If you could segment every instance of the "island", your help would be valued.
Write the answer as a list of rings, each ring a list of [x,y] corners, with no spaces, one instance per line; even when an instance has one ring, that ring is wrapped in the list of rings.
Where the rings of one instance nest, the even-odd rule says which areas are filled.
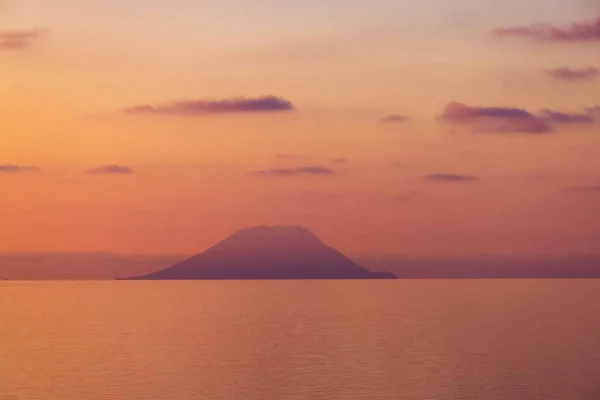
[[[354,279],[398,279],[394,274],[387,272],[374,272],[367,270],[339,252],[323,243],[315,234],[300,226],[257,226],[240,230],[203,252],[170,267],[138,277],[125,278],[125,280],[287,280]]]

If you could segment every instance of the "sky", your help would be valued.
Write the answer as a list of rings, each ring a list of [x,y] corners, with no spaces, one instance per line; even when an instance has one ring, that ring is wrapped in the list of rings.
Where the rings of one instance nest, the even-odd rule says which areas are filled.
[[[351,254],[465,255],[482,254],[600,254],[600,0],[423,0],[416,2],[393,0],[172,0],[166,1],[0,0],[0,252],[85,252],[160,253],[189,254],[203,250],[239,228],[264,224],[303,224],[332,246]]]

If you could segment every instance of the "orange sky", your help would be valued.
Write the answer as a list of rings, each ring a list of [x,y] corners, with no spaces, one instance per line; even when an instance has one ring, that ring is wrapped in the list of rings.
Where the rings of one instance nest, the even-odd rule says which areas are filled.
[[[349,253],[460,254],[540,253],[559,254],[600,252],[600,143],[598,115],[590,109],[600,104],[600,38],[569,24],[593,28],[600,10],[594,1],[530,2],[479,0],[427,0],[411,7],[392,0],[332,2],[259,0],[243,7],[233,0],[197,2],[182,0],[149,5],[141,0],[114,2],[24,0],[0,3],[0,222],[0,251],[114,251],[132,253],[194,253],[241,227],[258,224],[302,224],[331,244]],[[275,109],[260,98],[267,95],[290,103],[294,110]],[[153,112],[128,114],[124,109],[148,104]],[[380,119],[395,113],[408,120],[384,123]],[[445,110],[452,100],[464,105],[457,111]],[[551,23],[541,31],[531,25],[540,22]],[[219,101],[240,98],[227,107]],[[131,170],[103,167],[116,164]]]

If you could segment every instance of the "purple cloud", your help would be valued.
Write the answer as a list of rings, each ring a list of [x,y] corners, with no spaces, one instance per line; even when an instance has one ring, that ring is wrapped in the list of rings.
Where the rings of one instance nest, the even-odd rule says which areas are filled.
[[[534,134],[545,134],[554,132],[554,130],[547,122],[537,118],[527,118],[529,119],[506,120],[501,121],[499,120],[491,120],[481,124],[481,126],[475,128],[476,132],[486,133],[509,134],[513,133]]]
[[[382,123],[390,123],[388,124],[400,123],[408,121],[410,118],[404,115],[400,114],[393,114],[384,117],[380,119],[381,124]]]
[[[424,178],[426,180],[436,182],[449,182],[453,183],[454,182],[458,183],[467,182],[473,182],[479,179],[475,177],[468,175],[463,175],[451,173],[437,173],[433,174],[425,175]]]
[[[35,30],[20,30],[0,31],[0,50],[23,50],[32,47],[35,42],[49,33],[49,29],[37,29]]]
[[[551,77],[557,80],[568,82],[572,82],[587,81],[600,77],[600,69],[592,67],[584,68],[570,68],[565,67],[561,68],[551,69],[546,69],[544,72]]]
[[[552,128],[547,122],[524,109],[512,107],[476,107],[453,101],[446,106],[440,118],[448,123],[470,125],[478,132],[491,133],[524,133],[531,134],[548,133],[553,132]]]
[[[326,167],[320,166],[304,166],[306,167],[290,168],[276,168],[265,170],[255,171],[251,173],[252,175],[265,176],[287,176],[310,175],[320,175],[324,176],[336,174],[336,171]]]
[[[191,116],[207,114],[248,113],[261,113],[293,111],[295,109],[291,102],[280,97],[270,96],[265,96],[254,98],[233,98],[218,100],[195,100],[174,102],[169,104],[159,105],[138,105],[124,109],[125,113],[133,115],[146,114],[183,115]]]
[[[557,123],[591,123],[595,122],[595,120],[591,113],[568,113],[550,110],[546,109],[540,113],[541,118],[550,122]]]
[[[40,172],[40,169],[36,167],[27,167],[10,164],[3,164],[5,165],[0,165],[0,173],[8,173],[12,174],[30,172]]]
[[[93,174],[108,174],[125,175],[132,174],[135,172],[131,167],[119,165],[112,164],[86,170],[86,173]]]
[[[470,106],[457,102],[450,102],[446,107],[441,117],[443,119],[454,121],[469,121],[475,119],[484,117],[493,118],[518,119],[529,118],[533,116],[527,110],[511,107],[480,107]]]
[[[499,28],[493,31],[494,35],[501,38],[512,37],[524,38],[541,42],[590,42],[600,40],[600,17],[594,20],[576,22],[565,26],[559,26],[548,23],[540,23],[527,26],[518,26]]]

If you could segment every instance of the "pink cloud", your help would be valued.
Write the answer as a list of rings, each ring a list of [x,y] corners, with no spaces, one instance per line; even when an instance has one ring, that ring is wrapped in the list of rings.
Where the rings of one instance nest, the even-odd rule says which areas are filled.
[[[8,173],[12,174],[28,172],[40,172],[40,169],[36,167],[21,166],[17,165],[9,164],[3,164],[5,165],[0,165],[0,173]]]
[[[408,121],[410,118],[404,115],[400,114],[393,114],[384,117],[380,119],[381,124],[382,123],[389,123],[391,124],[396,123],[400,123]]]
[[[280,97],[272,96],[264,96],[255,98],[233,98],[218,100],[198,100],[182,101],[159,105],[138,105],[124,109],[127,114],[137,115],[140,114],[160,114],[183,115],[192,116],[206,114],[247,113],[257,113],[278,112],[293,111],[294,107],[291,102]]]
[[[542,42],[583,42],[596,41],[600,40],[600,16],[594,20],[576,22],[568,25],[559,26],[548,23],[533,24],[528,26],[518,26],[498,28],[493,31],[496,36],[501,38],[510,37],[516,37],[529,39]]]
[[[600,194],[600,185],[592,185],[588,186],[576,186],[567,188],[566,191],[570,192],[586,194]]]
[[[133,174],[135,171],[131,168],[127,166],[118,165],[112,164],[107,165],[87,170],[86,173],[93,174],[118,174],[116,175],[125,174],[123,175]]]
[[[276,158],[288,160],[294,159],[301,158],[301,155],[293,153],[278,153],[277,155],[276,153]]]
[[[349,162],[350,161],[346,158],[340,157],[338,158],[334,158],[329,161],[333,164],[345,164]]]
[[[49,33],[49,30],[45,29],[37,29],[33,30],[20,30],[0,31],[0,50],[20,50],[32,47],[34,43]]]
[[[411,197],[407,195],[402,195],[392,198],[393,202],[400,204],[404,204],[412,202],[414,199]]]
[[[557,80],[572,82],[575,81],[586,81],[600,77],[600,69],[591,67],[585,68],[574,68],[562,67],[564,68],[548,69],[544,71],[544,72],[553,78]]]
[[[304,175],[319,175],[323,176],[332,175],[336,174],[336,171],[326,167],[320,166],[304,166],[306,167],[290,168],[276,168],[265,170],[255,171],[251,173],[252,175],[265,176],[278,176],[282,177]]]
[[[596,119],[600,119],[600,106],[593,106],[586,109],[586,111],[587,115],[591,116],[591,117]]]
[[[478,178],[473,176],[467,175],[463,175],[451,173],[436,173],[434,174],[424,175],[424,179],[429,181],[438,182],[462,183],[473,182],[478,180]]]
[[[523,133],[532,134],[549,133],[553,131],[552,127],[545,121],[524,109],[512,107],[476,107],[453,101],[446,106],[440,118],[440,119],[450,123],[466,125],[472,126],[476,132],[493,133]]]

